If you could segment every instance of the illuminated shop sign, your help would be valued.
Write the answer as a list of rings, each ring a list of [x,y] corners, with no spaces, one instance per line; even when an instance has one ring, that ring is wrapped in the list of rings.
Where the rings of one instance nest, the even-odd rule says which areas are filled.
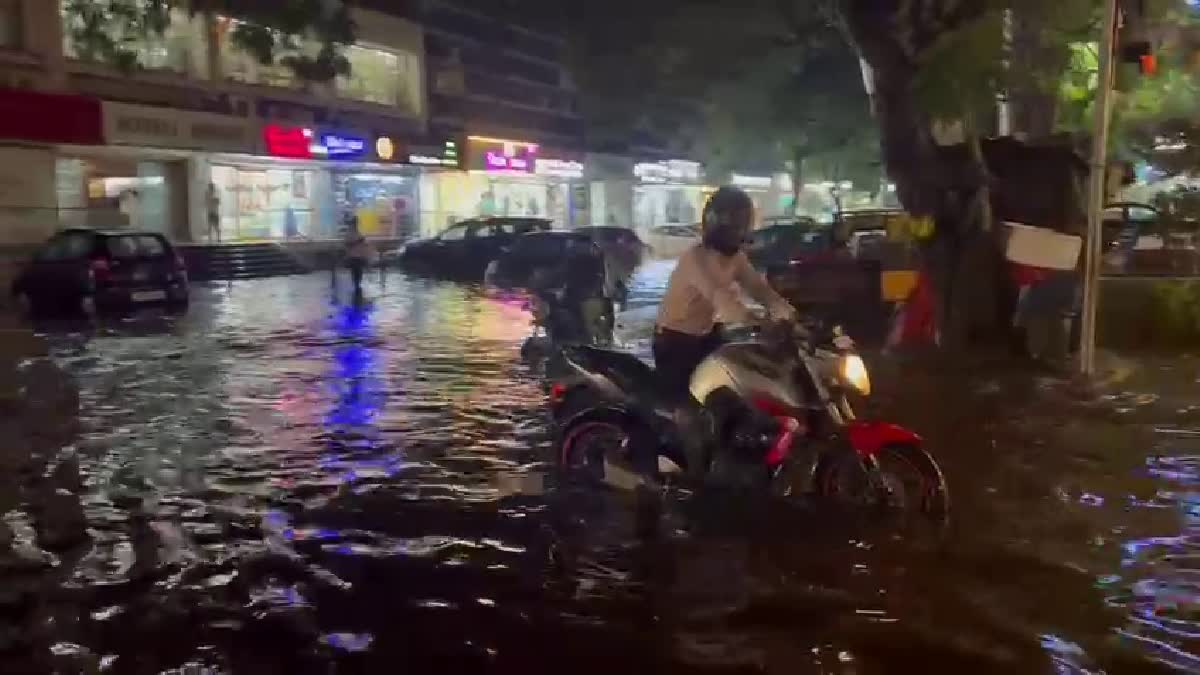
[[[378,159],[385,161],[392,161],[395,155],[395,144],[390,137],[379,137],[376,141],[375,148]]]
[[[488,171],[499,171],[523,173],[535,173],[539,145],[528,142],[470,136],[472,157],[471,168],[482,168]]]
[[[512,155],[507,152],[489,151],[485,152],[485,164],[488,169],[524,172],[533,172],[537,162],[531,151],[515,151]]]
[[[458,143],[454,141],[445,141],[441,147],[413,147],[408,155],[408,162],[411,164],[429,166],[439,166],[457,169],[460,165],[460,159],[458,147]]]
[[[264,127],[264,140],[267,153],[277,157],[300,159],[312,159],[314,155],[313,131],[309,128],[269,124]]]
[[[542,175],[567,178],[582,178],[584,174],[584,165],[579,162],[567,160],[537,158],[535,161],[535,173]]]
[[[773,182],[773,178],[769,176],[757,176],[738,174],[731,174],[730,181],[731,185],[745,189],[760,190],[769,190],[772,186]]]
[[[700,182],[702,178],[702,169],[700,163],[686,160],[669,160],[660,162],[646,162],[635,164],[633,174],[643,182],[648,183]]]
[[[322,133],[320,137],[320,144],[312,149],[313,153],[319,156],[324,156],[330,159],[354,159],[362,157],[366,151],[367,144],[364,138],[348,134]]]

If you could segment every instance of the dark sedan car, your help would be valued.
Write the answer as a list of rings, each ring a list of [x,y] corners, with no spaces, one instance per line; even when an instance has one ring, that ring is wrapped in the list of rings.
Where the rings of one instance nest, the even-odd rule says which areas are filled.
[[[86,229],[68,229],[54,235],[34,256],[32,261],[19,275],[13,285],[13,296],[33,313],[51,310],[82,310],[89,313],[101,309],[155,302],[181,307],[187,304],[189,295],[187,274],[182,260],[165,237],[158,233],[130,231],[102,231]]]
[[[589,234],[576,231],[531,232],[519,237],[513,245],[489,267],[488,280],[492,285],[531,288],[537,286],[562,271],[563,262],[580,254],[597,261],[604,277],[603,284],[608,297],[621,300],[628,277],[622,273],[623,268],[616,265]]]
[[[478,279],[482,277],[489,263],[499,257],[521,234],[550,230],[551,224],[550,220],[535,218],[495,217],[468,220],[458,223],[435,237],[411,242],[386,258],[388,262],[395,261],[406,267],[417,268],[444,276]]]
[[[785,223],[779,223],[766,226],[751,232],[746,250],[748,257],[755,266],[761,268],[778,264],[785,264],[800,257],[828,247],[828,228],[821,228],[814,222],[805,218]]]

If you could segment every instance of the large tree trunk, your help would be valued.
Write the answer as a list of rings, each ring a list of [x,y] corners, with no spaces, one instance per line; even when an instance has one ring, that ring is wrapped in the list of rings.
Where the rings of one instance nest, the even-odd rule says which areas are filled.
[[[932,122],[913,95],[921,53],[948,32],[956,30],[986,8],[986,4],[948,0],[912,0],[898,4],[866,0],[843,0],[843,12],[856,45],[868,67],[873,109],[880,128],[882,154],[902,204],[910,213],[935,217],[935,236],[925,247],[924,265],[938,293],[936,312],[941,345],[952,350],[983,341],[998,341],[1005,337],[1008,287],[1003,282],[1002,240],[994,223],[1008,220],[1069,230],[1082,212],[1075,187],[1082,164],[1069,148],[1034,148],[1010,141],[982,141],[973,115],[964,108],[963,130],[966,142],[951,147],[939,146],[934,138]]]
[[[932,122],[914,98],[914,81],[918,73],[917,54],[939,37],[938,30],[949,30],[971,17],[970,3],[949,3],[943,12],[939,0],[927,0],[901,4],[872,2],[868,0],[845,0],[845,16],[856,46],[871,70],[872,104],[880,129],[882,155],[901,202],[911,214],[934,216],[936,224],[934,239],[925,246],[924,266],[937,292],[936,314],[941,345],[952,350],[963,347],[996,317],[988,312],[996,303],[976,301],[987,291],[977,287],[988,281],[975,271],[995,250],[987,245],[991,219],[987,172],[972,119],[964,120],[964,127],[977,146],[966,156],[951,156],[940,150],[934,139]]]

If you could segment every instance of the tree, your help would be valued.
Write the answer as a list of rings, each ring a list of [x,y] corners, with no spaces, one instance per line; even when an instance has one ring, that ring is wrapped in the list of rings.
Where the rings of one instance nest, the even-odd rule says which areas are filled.
[[[816,40],[801,52],[780,49],[759,62],[746,64],[744,73],[712,85],[707,94],[707,124],[702,145],[707,166],[728,172],[760,167],[773,172],[789,166],[793,180],[795,203],[806,180],[814,176],[831,181],[853,180],[859,184],[878,184],[881,176],[877,139],[856,53],[829,28],[825,41]]]
[[[323,82],[349,73],[349,63],[342,53],[343,48],[354,42],[354,32],[347,6],[340,0],[65,0],[63,7],[66,27],[81,57],[113,64],[124,69],[141,67],[139,52],[131,44],[132,36],[154,35],[162,38],[171,24],[173,15],[180,10],[192,16],[203,14],[229,16],[239,19],[231,33],[233,43],[267,65],[279,62],[290,67],[302,81]]]

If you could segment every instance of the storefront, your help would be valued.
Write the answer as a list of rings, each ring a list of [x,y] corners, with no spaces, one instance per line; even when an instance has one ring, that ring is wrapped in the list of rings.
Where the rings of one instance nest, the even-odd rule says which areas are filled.
[[[56,188],[61,226],[124,227],[157,231],[184,242],[193,238],[190,210],[193,200],[192,182],[204,177],[193,172],[192,158],[204,152],[251,152],[255,146],[257,126],[249,119],[216,114],[105,101],[102,105],[104,146],[60,146],[56,163]]]
[[[474,217],[505,216],[540,217],[552,220],[556,228],[569,228],[587,225],[590,221],[583,160],[568,153],[548,151],[538,144],[480,137],[469,137],[465,173],[424,174],[421,180],[421,203],[427,206],[422,212],[422,229],[425,234],[435,234],[455,222]]]
[[[645,231],[664,225],[693,225],[699,223],[704,201],[712,189],[705,186],[703,169],[699,163],[686,160],[669,160],[658,162],[645,162],[634,164],[633,172],[638,184],[634,187],[633,204],[634,226]]]
[[[87,97],[20,90],[2,90],[0,94],[0,246],[40,243],[59,227],[59,217],[56,172],[56,145],[61,144],[100,145],[103,141],[101,105],[98,100]]]
[[[214,156],[211,174],[220,213],[222,239],[329,239],[341,236],[346,216],[354,215],[361,230],[366,236],[405,239],[421,235],[421,175],[458,170],[458,142],[448,141],[429,146],[414,145],[398,138],[359,131],[269,124],[263,127],[263,147],[266,156],[250,157]]]
[[[761,226],[764,222],[794,215],[794,197],[791,190],[791,178],[789,174],[779,173],[772,175],[756,175],[745,173],[732,173],[724,183],[744,190],[751,198],[755,205],[757,226]]]

